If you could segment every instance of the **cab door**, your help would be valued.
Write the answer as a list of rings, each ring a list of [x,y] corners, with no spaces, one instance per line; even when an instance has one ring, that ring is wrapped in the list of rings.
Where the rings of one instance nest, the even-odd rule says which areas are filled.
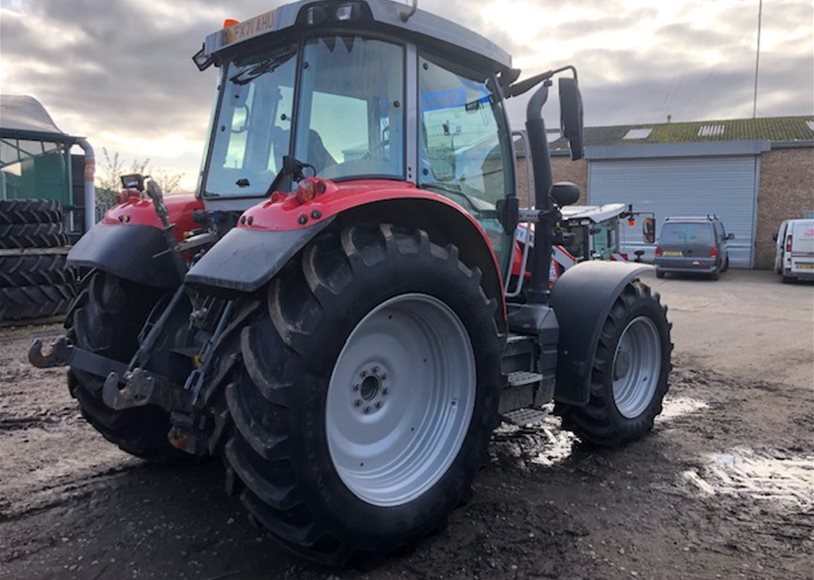
[[[417,185],[423,189],[436,192],[449,198],[474,216],[487,232],[504,274],[507,274],[514,238],[514,231],[507,231],[499,218],[499,201],[515,195],[515,176],[510,133],[498,87],[493,77],[473,71],[430,54],[418,53],[418,156]]]

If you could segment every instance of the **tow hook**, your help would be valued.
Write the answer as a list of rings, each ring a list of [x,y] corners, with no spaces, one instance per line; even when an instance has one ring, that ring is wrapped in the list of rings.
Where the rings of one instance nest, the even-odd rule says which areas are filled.
[[[142,370],[138,368],[126,374],[126,380],[121,389],[118,385],[122,382],[117,372],[110,372],[103,385],[102,396],[104,403],[112,409],[118,410],[147,405],[151,400],[155,385],[155,378]]]
[[[67,341],[65,336],[59,336],[44,352],[42,339],[38,338],[33,341],[28,353],[28,359],[31,364],[38,368],[51,368],[67,364],[65,354],[69,348]]]

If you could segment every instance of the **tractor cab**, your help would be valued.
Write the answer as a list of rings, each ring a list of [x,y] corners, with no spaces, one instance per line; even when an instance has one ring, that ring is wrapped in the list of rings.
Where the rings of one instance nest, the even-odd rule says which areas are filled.
[[[509,55],[484,38],[422,10],[407,18],[405,5],[389,1],[353,2],[300,2],[241,23],[228,20],[224,29],[209,36],[195,60],[202,68],[214,63],[220,70],[219,90],[198,193],[208,209],[244,210],[276,191],[291,192],[303,177],[316,177],[333,182],[350,197],[362,189],[416,188],[442,195],[476,218],[489,236],[501,263],[505,266],[513,230],[507,215],[499,212],[515,194],[514,162],[502,88],[511,72]]]

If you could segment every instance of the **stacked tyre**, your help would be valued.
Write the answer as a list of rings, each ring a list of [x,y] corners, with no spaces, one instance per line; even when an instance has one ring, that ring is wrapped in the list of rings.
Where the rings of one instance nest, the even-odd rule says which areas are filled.
[[[66,249],[68,238],[63,221],[64,215],[58,202],[51,200],[0,200],[0,323],[22,322],[64,315],[76,294],[76,271],[66,266]]]

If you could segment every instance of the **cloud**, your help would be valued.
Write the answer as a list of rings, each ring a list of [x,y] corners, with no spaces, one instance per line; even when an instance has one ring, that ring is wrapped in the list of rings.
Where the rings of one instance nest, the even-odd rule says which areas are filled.
[[[4,92],[32,94],[42,101],[63,130],[88,136],[93,144],[116,150],[127,158],[150,157],[155,166],[188,173],[186,184],[191,186],[199,165],[217,76],[212,69],[200,74],[189,59],[207,34],[218,28],[225,17],[245,19],[280,5],[280,1],[248,0],[238,3],[202,0],[108,0],[5,0],[0,9],[0,80]],[[589,125],[660,122],[670,113],[675,121],[751,115],[758,0],[677,1],[656,6],[649,0],[584,0],[566,3],[447,0],[422,0],[419,6],[473,29],[512,53],[515,63],[529,75],[570,62],[578,66]],[[763,116],[814,113],[814,7],[809,0],[777,0],[764,5],[758,112]],[[514,127],[521,127],[525,116],[525,99],[520,97],[507,105]],[[558,124],[556,89],[545,114],[550,126]]]

